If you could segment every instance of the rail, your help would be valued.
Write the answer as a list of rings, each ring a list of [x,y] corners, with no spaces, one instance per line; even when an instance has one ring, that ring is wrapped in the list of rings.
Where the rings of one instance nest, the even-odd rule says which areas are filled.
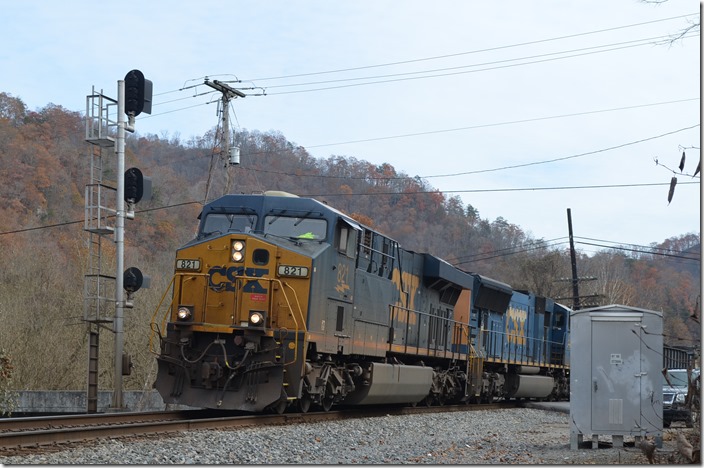
[[[455,405],[424,407],[405,407],[382,405],[338,411],[298,413],[289,413],[270,415],[257,414],[239,415],[221,411],[199,410],[168,412],[136,413],[120,413],[0,419],[0,455],[17,454],[12,452],[27,450],[36,453],[39,447],[73,442],[118,437],[134,437],[140,435],[210,429],[224,429],[268,425],[293,424],[316,421],[324,421],[359,418],[387,417],[391,415],[399,415],[446,412],[509,409],[518,406],[513,402],[504,402],[499,404]]]

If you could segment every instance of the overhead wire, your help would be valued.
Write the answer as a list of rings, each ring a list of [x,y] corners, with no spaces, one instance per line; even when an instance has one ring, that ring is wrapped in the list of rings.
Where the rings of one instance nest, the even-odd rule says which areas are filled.
[[[475,257],[480,257],[488,254],[492,255],[505,252],[511,252],[518,248],[524,248],[528,246],[534,247],[537,249],[550,247],[549,243],[552,243],[558,241],[562,241],[555,244],[558,245],[564,243],[564,239],[568,239],[567,235],[562,237],[546,240],[541,239],[533,240],[527,242],[519,247],[510,247],[479,253],[458,257],[455,258],[455,261],[461,261],[473,259]]]
[[[635,244],[626,243],[594,238],[585,237],[577,236],[572,236],[576,239],[581,239],[594,241],[599,242],[605,242],[614,244],[618,244],[620,246],[624,246],[626,245],[634,247],[639,247],[643,249],[647,249],[660,250],[668,252],[672,250],[672,249],[660,247],[650,246],[646,246]],[[692,252],[695,253],[697,252]]]
[[[564,242],[557,243],[550,246],[527,246],[518,250],[508,252],[498,253],[492,255],[484,256],[488,254],[492,254],[492,252],[488,252],[483,254],[476,254],[476,257],[480,257],[451,263],[455,266],[478,262],[483,261],[515,255],[522,253],[549,248],[553,248],[563,244],[567,244],[567,241],[562,241]]]
[[[297,87],[367,80],[379,80],[366,83],[360,83],[347,85],[351,86],[384,83],[414,79],[432,78],[485,71],[498,69],[577,57],[647,45],[652,45],[667,38],[663,35],[646,38],[603,45],[534,55],[473,64],[416,71],[378,75],[299,83],[263,86],[265,90],[271,89]],[[265,95],[293,94],[292,93],[324,90],[337,88],[337,86],[322,88],[315,88],[311,90],[307,90],[273,93],[267,91]],[[504,64],[519,61],[525,61],[520,63],[456,72],[452,70],[481,67],[492,65]],[[590,52],[568,55],[541,60],[531,60],[547,57],[578,52],[591,51]],[[682,39],[693,37],[697,34],[689,34],[682,37]],[[418,75],[435,73],[431,75],[411,77],[409,75]],[[386,78],[398,78],[390,81]],[[451,72],[438,74],[438,72]]]
[[[697,258],[684,255],[680,255],[670,254],[662,252],[655,252],[651,251],[649,252],[637,249],[633,249],[621,246],[619,247],[615,247],[601,244],[591,243],[580,241],[575,241],[574,240],[575,244],[580,244],[619,250],[634,252],[642,254],[661,256],[695,261],[700,262],[702,257]]]
[[[345,72],[400,65],[425,61],[436,60],[479,53],[490,52],[504,49],[538,44],[548,42],[574,38],[582,36],[595,34],[651,24],[694,16],[698,16],[699,13],[688,14],[631,24],[574,34],[507,45],[443,55],[414,59],[371,65],[315,72],[303,73],[273,77],[255,78],[244,80],[242,81],[266,81],[301,77]]]
[[[647,43],[617,47],[602,50],[545,59],[513,64],[484,68],[476,70],[469,70],[454,72],[411,77],[389,79],[333,86],[290,91],[286,91],[270,93],[264,93],[267,95],[279,95],[303,93],[323,91],[329,90],[388,83],[401,82],[424,79],[444,77],[502,69],[534,64],[543,63],[566,59],[625,49],[647,45],[653,45],[652,41]],[[698,36],[698,34],[684,35],[682,39]],[[342,81],[350,81],[351,79]]]
[[[477,189],[443,190],[436,189],[429,191],[403,192],[376,192],[354,193],[321,193],[305,194],[304,196],[310,197],[339,196],[370,196],[393,195],[405,195],[435,193],[486,193],[509,192],[539,191],[548,190],[566,190],[589,189],[624,188],[649,187],[660,186],[669,186],[670,182],[662,183],[656,183],[624,184],[598,185],[572,186],[534,187],[506,188]],[[682,182],[677,185],[699,185],[699,182]]]
[[[615,108],[593,110],[574,113],[500,122],[453,128],[379,137],[332,143],[309,145],[297,147],[307,150],[314,148],[371,142],[420,136],[479,129],[484,128],[519,124],[586,115],[627,110],[696,101],[700,100],[700,97],[682,99],[619,107]],[[699,125],[695,125],[663,134],[623,144],[617,148],[659,138],[694,128]],[[278,150],[254,151],[243,155],[249,156],[286,152],[292,151],[289,147]],[[456,175],[466,175],[471,173],[464,173],[418,176],[422,178],[450,177]],[[183,158],[177,161],[196,160],[198,156]],[[590,154],[585,153],[566,157],[567,159]],[[282,172],[261,170],[264,172],[285,174]],[[332,178],[342,178],[346,176],[326,176]],[[534,163],[541,164],[549,161]],[[502,170],[498,168],[489,170]],[[609,149],[599,151],[605,151]]]
[[[405,196],[444,193],[466,193],[489,192],[522,191],[549,190],[586,189],[605,188],[622,188],[656,186],[666,186],[670,183],[651,183],[649,184],[624,184],[593,186],[549,187],[494,189],[444,190],[443,191],[435,190],[408,192],[379,192],[357,193],[333,193],[311,194],[301,194],[301,196],[308,197],[327,197],[342,196],[346,197],[353,196],[394,196],[403,195]],[[84,222],[83,220],[52,224],[1,232],[0,235],[8,235],[69,225]],[[203,201],[197,201],[193,200],[180,203],[136,211],[136,213],[143,213],[178,207],[190,204],[198,204],[203,205]],[[699,182],[683,182],[679,185],[695,184],[699,185]]]
[[[691,126],[682,128],[654,136],[601,149],[547,160],[537,161],[522,164],[462,172],[443,174],[416,176],[423,179],[453,177],[506,170],[537,165],[544,164],[597,154],[649,141],[678,133],[701,126],[699,123]],[[366,180],[371,178],[368,176],[360,176],[358,177],[316,174],[298,174],[297,177],[312,177],[333,179],[338,178],[353,180]],[[289,175],[288,172],[254,168],[242,167],[241,169],[249,171],[254,171],[262,173]],[[248,156],[252,156],[282,152],[290,152],[291,148],[286,148],[279,150],[258,151],[245,154]],[[403,180],[409,178],[407,175],[395,177],[379,177],[380,180]],[[181,159],[182,161],[189,160],[196,160],[198,156]],[[522,123],[526,121],[505,122],[504,124]],[[682,101],[671,101],[673,102],[683,102]]]
[[[621,29],[639,26],[688,17],[697,14],[688,14],[645,22],[638,23],[582,33],[514,44],[452,54],[447,54],[438,56],[372,65],[316,72],[265,78],[258,78],[242,80],[238,79],[234,82],[247,82],[277,80],[287,78],[318,75],[344,72],[383,67],[453,57],[492,51],[566,39],[581,36],[606,32]],[[664,39],[669,36],[655,36],[621,43],[615,43],[581,49],[577,49],[535,56],[519,57],[511,60],[523,60],[533,57],[568,53],[577,50],[584,50],[608,47],[614,45],[637,42],[650,41],[643,44],[638,44],[634,46],[646,45],[657,39]],[[156,95],[167,94],[197,87],[199,85],[193,85],[163,92]],[[274,85],[270,87],[289,86],[301,86],[305,84]],[[698,34],[686,34],[679,39],[696,36]],[[164,113],[170,113],[191,108],[187,107],[170,111]],[[164,114],[160,113],[142,117],[149,118]],[[412,73],[428,73],[433,71],[430,70]],[[353,79],[372,79],[371,77]],[[269,95],[282,93],[264,93]],[[155,103],[154,107],[163,103]],[[468,66],[481,66],[476,64]],[[200,79],[208,78],[206,76]],[[313,90],[304,90],[308,92]],[[195,97],[200,95],[190,96]]]

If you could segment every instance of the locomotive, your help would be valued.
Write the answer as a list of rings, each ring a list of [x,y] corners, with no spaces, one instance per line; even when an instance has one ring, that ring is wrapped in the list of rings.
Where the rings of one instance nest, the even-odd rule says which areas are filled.
[[[167,404],[253,412],[272,411],[280,413],[290,407],[305,413],[313,406],[328,412],[333,405],[428,404],[483,402],[512,398],[562,399],[569,396],[569,309],[548,298],[512,289],[509,285],[475,273],[466,272],[433,255],[403,249],[396,241],[315,199],[274,191],[250,195],[226,195],[203,206],[196,236],[176,252],[175,273],[166,294],[172,290],[171,302],[164,312],[160,303],[151,324],[159,369],[154,386]]]

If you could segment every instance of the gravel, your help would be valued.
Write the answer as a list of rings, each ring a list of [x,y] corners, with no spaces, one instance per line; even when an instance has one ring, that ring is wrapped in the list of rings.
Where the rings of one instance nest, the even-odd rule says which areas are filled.
[[[635,447],[569,450],[568,414],[529,408],[497,410],[380,417],[231,430],[208,430],[139,438],[102,440],[49,452],[45,450],[31,454],[0,457],[0,464],[82,464],[277,464],[512,464],[648,464],[647,458]]]

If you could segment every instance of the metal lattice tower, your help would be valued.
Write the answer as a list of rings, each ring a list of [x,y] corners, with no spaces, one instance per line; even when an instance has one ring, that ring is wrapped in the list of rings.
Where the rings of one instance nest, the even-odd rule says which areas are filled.
[[[105,267],[106,260],[103,250],[103,238],[114,234],[115,198],[116,188],[105,184],[103,180],[104,173],[103,162],[105,152],[114,152],[115,142],[114,137],[116,122],[109,118],[110,111],[115,114],[117,102],[99,93],[94,92],[87,97],[86,122],[86,141],[91,144],[89,148],[90,168],[90,183],[85,186],[85,209],[84,230],[89,232],[89,249],[87,273],[84,277],[84,320],[90,323],[112,322],[112,318],[106,318],[107,313],[112,314],[113,308],[108,306],[107,301],[113,307],[115,278],[114,274],[105,274],[109,271],[115,272]]]
[[[85,209],[84,230],[89,232],[87,268],[84,278],[84,321],[88,324],[89,344],[88,385],[87,412],[97,412],[99,330],[104,324],[113,322],[114,303],[116,283],[113,269],[108,265],[109,257],[104,250],[105,237],[114,235],[116,188],[105,184],[103,179],[104,173],[103,165],[104,157],[115,151],[115,138],[117,123],[115,116],[117,112],[117,101],[95,92],[94,87],[92,94],[86,97],[86,133],[85,140],[90,144],[88,152],[90,163],[89,183],[85,188]],[[111,245],[113,241],[109,239],[107,245]]]

